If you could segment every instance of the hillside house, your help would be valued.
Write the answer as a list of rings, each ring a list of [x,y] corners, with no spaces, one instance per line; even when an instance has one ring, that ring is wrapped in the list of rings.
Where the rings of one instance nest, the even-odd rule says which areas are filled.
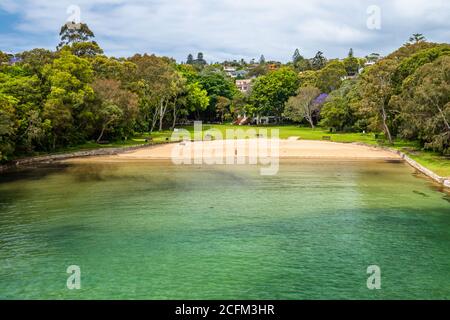
[[[252,83],[252,79],[246,79],[242,80],[236,80],[236,85],[240,92],[241,91],[243,93],[247,93],[250,91]]]

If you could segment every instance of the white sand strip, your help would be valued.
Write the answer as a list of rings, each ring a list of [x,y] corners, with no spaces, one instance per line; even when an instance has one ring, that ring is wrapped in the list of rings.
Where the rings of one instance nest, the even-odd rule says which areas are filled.
[[[307,159],[365,160],[401,160],[400,156],[388,151],[361,145],[346,143],[338,143],[322,141],[292,140],[278,140],[279,146],[279,159],[286,159],[292,158]],[[236,140],[230,142],[226,140],[214,141],[205,141],[182,144],[169,144],[159,145],[111,156],[92,157],[86,158],[71,159],[66,161],[73,162],[121,161],[132,160],[167,160],[171,159],[175,147],[179,151],[189,147],[193,155],[194,149],[201,150],[201,154],[210,155],[219,152],[216,150],[222,150],[224,156],[230,156],[232,157],[236,155],[236,147],[227,147],[226,143],[235,143],[240,145],[239,154],[249,155],[249,147],[253,142],[253,145],[265,139],[255,139],[253,140]],[[259,150],[257,156],[260,156]]]

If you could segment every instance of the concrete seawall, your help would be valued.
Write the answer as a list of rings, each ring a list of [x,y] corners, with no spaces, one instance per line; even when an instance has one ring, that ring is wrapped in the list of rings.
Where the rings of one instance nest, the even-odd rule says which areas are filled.
[[[36,164],[43,163],[50,163],[56,161],[64,160],[74,158],[95,156],[99,156],[114,155],[125,152],[136,150],[143,148],[149,147],[158,144],[146,144],[142,145],[126,147],[110,148],[88,150],[82,151],[78,151],[69,153],[57,154],[42,156],[31,157],[22,159],[18,159],[4,165],[0,165],[0,173],[8,171],[23,166]]]
[[[378,146],[370,145],[362,143],[356,143],[354,144],[370,146],[376,148],[386,150],[398,155],[406,162],[411,166],[436,182],[447,188],[450,188],[450,178],[446,177],[442,177],[438,175],[429,169],[423,166],[416,161],[414,160],[404,153],[398,150],[387,147]]]

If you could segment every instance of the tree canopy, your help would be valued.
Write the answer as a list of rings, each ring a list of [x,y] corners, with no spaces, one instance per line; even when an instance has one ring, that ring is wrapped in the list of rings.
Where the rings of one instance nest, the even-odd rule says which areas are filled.
[[[89,141],[101,143],[107,141],[132,138],[136,133],[152,134],[156,130],[174,129],[178,124],[193,120],[216,122],[232,121],[244,115],[258,119],[262,116],[273,116],[280,120],[302,124],[306,121],[312,127],[318,124],[340,131],[362,131],[383,132],[389,143],[398,138],[414,140],[425,148],[444,154],[450,154],[449,62],[450,45],[427,42],[422,34],[413,35],[407,43],[384,58],[375,53],[363,58],[357,58],[352,48],[344,59],[327,60],[320,50],[313,58],[304,58],[296,48],[290,62],[284,64],[274,61],[268,61],[262,54],[258,64],[254,58],[248,63],[243,59],[208,64],[201,51],[195,57],[189,53],[186,63],[178,64],[174,59],[150,54],[137,54],[128,58],[107,57],[94,39],[94,34],[86,24],[69,23],[62,26],[60,34],[61,40],[56,51],[37,48],[15,54],[0,53],[0,161],[38,152],[49,152]],[[224,72],[224,66],[232,66],[246,76],[251,82],[248,92],[239,92],[232,74]]]
[[[286,104],[286,107],[284,111],[284,116],[289,119],[298,122],[302,121],[303,119],[307,120],[311,127],[315,128],[314,119],[315,114],[319,112],[319,105],[315,103],[315,99],[319,96],[320,92],[318,88],[312,87],[301,87],[295,96],[290,97]]]
[[[294,95],[299,85],[299,79],[296,72],[290,68],[284,67],[259,78],[255,81],[250,98],[258,115],[264,115],[272,113],[279,117],[283,114],[284,105],[290,97]]]

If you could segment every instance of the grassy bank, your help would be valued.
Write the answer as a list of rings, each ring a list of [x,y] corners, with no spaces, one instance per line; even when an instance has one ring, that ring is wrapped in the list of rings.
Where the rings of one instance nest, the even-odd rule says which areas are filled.
[[[319,128],[313,129],[305,127],[291,126],[290,125],[284,126],[245,126],[243,127],[231,125],[202,125],[204,136],[207,130],[216,130],[220,132],[225,139],[226,137],[226,130],[232,130],[243,129],[241,130],[253,129],[257,131],[261,129],[267,129],[270,137],[271,133],[270,130],[279,130],[279,137],[282,139],[286,139],[295,136],[305,140],[322,140],[324,136],[330,136],[334,142],[362,142],[370,144],[377,144],[376,140],[373,134],[347,133],[330,133],[326,130]],[[154,139],[159,140],[164,139],[171,136],[172,132],[168,131],[153,133]],[[187,130],[192,134],[194,131],[194,126],[182,127]]]
[[[416,150],[400,150],[407,154],[411,158],[432,171],[442,177],[450,177],[450,157],[444,157],[438,154],[427,151],[423,151],[418,149]]]

